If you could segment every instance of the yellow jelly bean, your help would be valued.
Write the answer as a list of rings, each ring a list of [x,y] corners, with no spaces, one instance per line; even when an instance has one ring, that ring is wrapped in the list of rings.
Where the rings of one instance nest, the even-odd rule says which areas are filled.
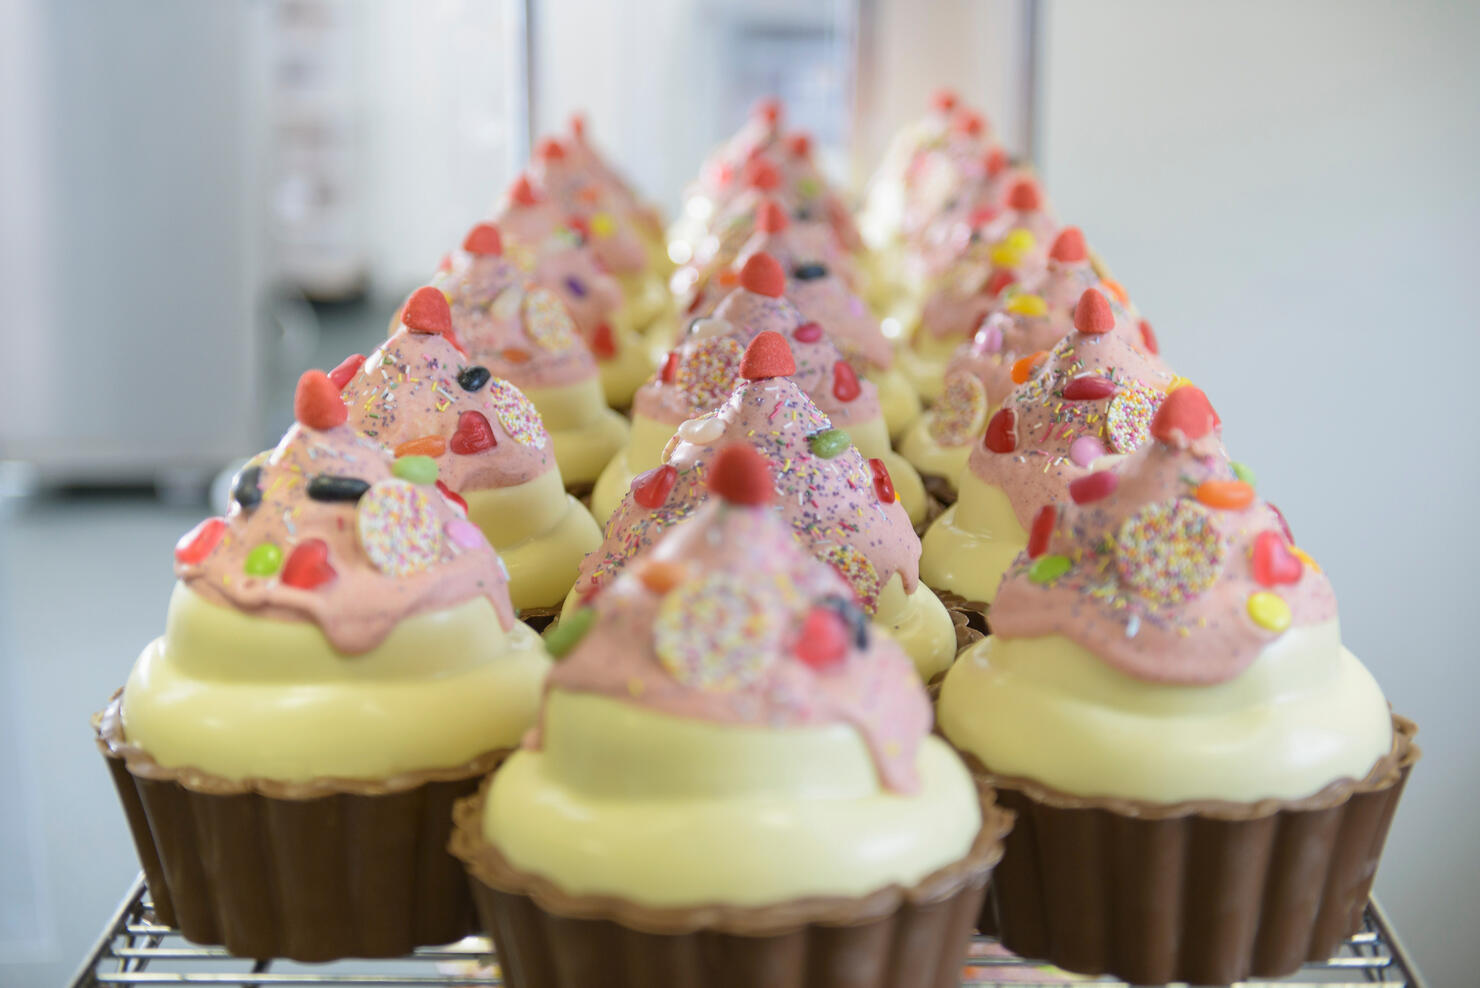
[[[1040,317],[1047,314],[1048,308],[1045,300],[1039,295],[1028,293],[1014,295],[1008,302],[1005,309],[1010,313],[1033,317]]]
[[[989,258],[994,266],[1000,268],[1012,268],[1020,264],[1036,245],[1036,238],[1027,230],[1014,230],[991,248]]]
[[[604,212],[592,214],[589,220],[589,227],[593,235],[604,238],[609,236],[615,231],[615,224],[611,215]]]
[[[1167,389],[1168,394],[1177,390],[1182,387],[1191,385],[1192,382],[1188,379],[1179,375],[1175,375],[1172,380]]]
[[[1260,591],[1249,595],[1247,602],[1247,610],[1251,619],[1261,627],[1278,633],[1287,630],[1291,623],[1291,612],[1287,603],[1276,594],[1266,591]]]
[[[1295,556],[1301,560],[1306,565],[1318,573],[1323,572],[1319,564],[1306,552],[1298,547],[1291,546],[1291,550]]]

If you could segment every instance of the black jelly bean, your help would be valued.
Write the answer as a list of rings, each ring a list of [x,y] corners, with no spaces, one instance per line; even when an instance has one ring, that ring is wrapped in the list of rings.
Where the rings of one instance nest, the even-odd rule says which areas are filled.
[[[232,499],[245,510],[249,511],[256,507],[261,501],[262,495],[260,487],[261,465],[251,465],[242,469],[237,475],[233,483],[232,492]]]
[[[356,502],[371,488],[368,483],[358,478],[326,474],[319,474],[311,479],[308,486],[308,494],[311,499],[329,502]]]
[[[867,648],[869,643],[869,620],[866,614],[851,600],[838,596],[827,596],[820,602],[822,606],[834,611],[844,620],[852,632],[856,648],[861,650]]]
[[[796,266],[793,270],[792,274],[795,279],[805,281],[814,280],[826,277],[828,273],[827,267],[820,263],[809,263]]]
[[[465,390],[471,392],[479,391],[489,380],[492,375],[487,368],[480,365],[474,365],[463,369],[458,376],[458,383]]]

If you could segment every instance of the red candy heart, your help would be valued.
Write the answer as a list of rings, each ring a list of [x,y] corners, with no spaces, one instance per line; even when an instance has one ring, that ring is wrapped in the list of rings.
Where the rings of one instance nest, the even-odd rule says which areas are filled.
[[[227,528],[227,522],[222,517],[213,517],[204,520],[179,539],[174,550],[174,557],[177,563],[185,565],[193,565],[201,562],[212,552],[219,543]]]
[[[789,220],[782,208],[773,200],[767,199],[762,203],[757,212],[757,228],[761,231],[767,233],[777,233],[786,230],[789,225]]]
[[[850,631],[842,616],[828,608],[814,607],[804,620],[794,647],[794,651],[798,659],[810,668],[821,671],[836,666],[845,658],[849,647]]]
[[[1150,434],[1159,441],[1170,444],[1195,441],[1211,433],[1217,424],[1216,415],[1204,392],[1193,386],[1188,385],[1177,389],[1166,396],[1151,421]]]
[[[327,376],[337,389],[342,391],[353,377],[363,365],[365,358],[359,354],[352,354],[346,358],[332,371]]]
[[[562,160],[565,156],[565,149],[558,139],[549,137],[541,141],[537,147],[536,153],[539,158],[546,161]]]
[[[1057,508],[1049,503],[1041,508],[1033,520],[1026,549],[1029,558],[1034,559],[1040,556],[1046,551],[1057,520]]]
[[[1041,192],[1036,182],[1031,178],[1026,177],[1016,181],[1009,190],[1007,197],[1007,205],[1015,211],[1024,212],[1036,211],[1041,208],[1042,203]]]
[[[1018,277],[1013,269],[995,269],[984,284],[984,291],[990,297],[997,297],[1003,289],[1016,282]]]
[[[1145,320],[1141,320],[1139,324],[1139,328],[1143,343],[1146,350],[1153,355],[1159,354],[1159,346],[1158,341],[1150,324]]]
[[[452,331],[452,323],[449,303],[440,289],[432,286],[423,286],[412,294],[403,308],[402,321],[412,332],[426,334],[449,335]]]
[[[1094,502],[1112,494],[1118,486],[1118,475],[1110,471],[1100,471],[1077,479],[1068,484],[1068,491],[1075,504],[1084,504]]]
[[[878,458],[870,458],[868,462],[871,469],[875,491],[880,502],[887,504],[892,503],[897,500],[897,494],[887,467],[883,460]]]
[[[1087,335],[1101,335],[1111,331],[1115,323],[1114,315],[1105,296],[1094,288],[1089,288],[1084,291],[1075,307],[1074,314],[1074,326],[1080,332]]]
[[[512,202],[521,206],[531,206],[536,204],[541,200],[526,175],[521,174],[511,188],[509,195]]]
[[[304,426],[319,430],[327,430],[343,424],[347,419],[348,410],[341,396],[341,391],[321,370],[304,371],[296,386],[294,400],[295,419]]]
[[[1071,380],[1063,391],[1063,398],[1074,401],[1103,399],[1113,395],[1117,389],[1116,384],[1108,378],[1095,374],[1085,374]]]
[[[822,327],[817,322],[807,322],[795,328],[792,335],[798,342],[811,343],[818,341],[823,335]]]
[[[501,255],[503,251],[501,235],[497,227],[488,223],[480,223],[470,230],[463,243],[463,250],[471,254],[480,255]]]
[[[1281,584],[1293,584],[1301,579],[1305,565],[1290,549],[1288,544],[1279,532],[1265,531],[1258,534],[1254,540],[1251,562],[1252,573],[1256,581],[1263,586],[1272,587]]]
[[[777,260],[768,253],[759,252],[747,259],[740,273],[740,286],[754,293],[776,298],[783,296],[786,282],[785,272]]]
[[[987,425],[983,441],[985,448],[996,453],[1011,453],[1017,448],[1016,425],[1016,412],[1010,408],[1002,408],[995,413]]]
[[[662,383],[671,383],[675,378],[679,361],[679,357],[677,351],[670,351],[667,356],[661,369],[659,376]]]
[[[678,473],[675,467],[666,464],[644,472],[635,478],[631,488],[634,501],[641,506],[648,509],[656,509],[665,503],[676,483]]]
[[[794,357],[784,338],[778,332],[766,331],[757,335],[744,352],[739,369],[740,377],[748,381],[791,376],[796,370]]]
[[[742,172],[742,182],[746,187],[766,191],[773,191],[781,185],[778,171],[772,163],[764,158],[755,158],[748,162]]]
[[[462,455],[471,455],[496,447],[497,441],[490,423],[482,413],[472,410],[460,413],[456,430],[448,444],[452,452]]]
[[[839,360],[834,366],[834,376],[832,390],[833,395],[840,401],[849,402],[857,398],[861,392],[861,387],[854,369],[845,360]]]
[[[720,450],[710,465],[709,487],[712,493],[730,503],[748,506],[759,506],[771,503],[775,495],[774,484],[768,462],[755,448],[745,443],[733,443]]]
[[[324,540],[317,538],[309,538],[298,544],[293,550],[284,564],[280,578],[283,584],[305,590],[313,589],[334,579],[338,575],[328,560],[328,546]]]
[[[593,333],[590,349],[597,358],[603,360],[609,360],[617,354],[617,347],[612,328],[608,323],[603,322],[596,327]]]
[[[985,159],[986,174],[990,178],[996,178],[1007,169],[1009,162],[1005,151],[1000,147],[993,147]]]
[[[1055,260],[1067,263],[1073,263],[1084,261],[1087,256],[1087,248],[1081,231],[1076,227],[1071,226],[1063,229],[1055,239],[1050,251],[1050,257]]]
[[[468,508],[466,500],[447,486],[441,479],[435,481],[435,485],[445,498],[461,509],[464,515],[467,515]]]

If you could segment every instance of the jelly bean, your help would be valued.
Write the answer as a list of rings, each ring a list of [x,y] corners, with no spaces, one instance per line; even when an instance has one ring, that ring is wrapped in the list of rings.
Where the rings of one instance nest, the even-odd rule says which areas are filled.
[[[599,238],[609,237],[615,233],[616,227],[615,220],[609,213],[600,212],[592,215],[590,219],[590,232]]]
[[[1012,453],[1017,447],[1016,427],[1017,423],[1016,412],[1010,408],[1002,408],[997,411],[988,422],[982,443],[988,450],[998,453]]]
[[[1294,546],[1290,546],[1290,551],[1307,566],[1319,573],[1323,571],[1320,565],[1307,553],[1301,548]]]
[[[662,506],[667,500],[676,483],[678,472],[672,465],[664,464],[643,473],[634,478],[631,488],[633,499],[638,505],[651,510]]]
[[[1289,628],[1292,617],[1288,604],[1276,594],[1268,591],[1259,591],[1250,595],[1247,600],[1247,612],[1254,623],[1264,629],[1279,633]]]
[[[677,436],[682,440],[697,445],[707,445],[722,437],[724,430],[724,424],[718,417],[710,415],[684,421],[677,429]]]
[[[809,263],[796,266],[791,273],[794,279],[801,281],[807,281],[825,278],[828,274],[828,268],[822,263]]]
[[[1091,288],[1085,290],[1075,307],[1074,314],[1074,325],[1077,330],[1086,335],[1102,335],[1114,329],[1115,319],[1107,298],[1097,290]]]
[[[1006,304],[1006,310],[1011,313],[1028,317],[1041,317],[1046,315],[1048,311],[1047,303],[1041,296],[1030,293],[1020,293],[1012,296]]]
[[[1195,499],[1209,507],[1222,510],[1241,510],[1248,507],[1254,501],[1254,489],[1242,480],[1210,480],[1200,483],[1194,490]]]
[[[1116,383],[1106,377],[1095,374],[1085,374],[1072,379],[1066,386],[1063,392],[1063,399],[1075,401],[1104,399],[1114,395],[1117,389]]]
[[[841,617],[830,609],[815,606],[807,615],[799,631],[793,650],[799,660],[812,669],[821,671],[836,667],[846,657],[849,645],[849,631]]]
[[[639,579],[647,589],[657,594],[666,594],[682,583],[686,576],[686,569],[681,563],[669,560],[648,560],[642,564],[637,574]]]
[[[1069,455],[1071,462],[1080,467],[1089,467],[1100,457],[1106,455],[1107,451],[1105,445],[1098,437],[1090,436],[1081,436],[1073,441],[1070,446]]]
[[[851,631],[855,647],[861,650],[869,647],[871,624],[869,617],[852,599],[836,595],[827,595],[819,601],[820,606],[830,609],[839,615]]]
[[[1054,504],[1048,504],[1039,509],[1032,523],[1026,548],[1026,552],[1030,559],[1037,559],[1046,551],[1057,521],[1057,510]]]
[[[1256,485],[1255,475],[1251,468],[1240,462],[1231,460],[1230,465],[1236,477],[1240,480],[1252,487]]]
[[[446,335],[452,332],[451,313],[447,298],[440,289],[432,286],[424,286],[413,293],[403,308],[402,322],[414,333]]]
[[[497,227],[489,223],[479,223],[472,228],[466,236],[462,246],[465,252],[476,255],[493,256],[501,255],[503,251],[501,234]]]
[[[326,430],[339,426],[347,420],[348,410],[341,396],[341,389],[335,386],[321,370],[304,371],[297,384],[294,399],[294,412],[296,421],[309,428],[320,430]]]
[[[666,357],[659,376],[662,383],[673,383],[678,366],[679,358],[677,351],[670,351]]]
[[[1016,360],[1011,368],[1010,375],[1014,384],[1023,384],[1037,373],[1038,368],[1047,356],[1047,351],[1039,351]]]
[[[509,363],[516,365],[521,365],[529,362],[533,358],[528,350],[517,347],[508,347],[501,351],[502,358]]]
[[[246,511],[250,511],[261,502],[262,494],[260,487],[261,467],[255,464],[244,467],[237,475],[232,486],[232,499]]]
[[[295,546],[283,567],[280,579],[283,584],[305,590],[313,589],[333,580],[338,575],[328,560],[328,547],[324,540],[317,538],[309,538]]]
[[[1017,281],[1018,277],[1017,272],[1010,267],[1000,267],[993,271],[983,286],[983,291],[990,297],[997,297],[1003,290]]]
[[[585,298],[589,292],[582,280],[573,275],[564,278],[564,285],[568,293],[577,298]]]
[[[861,387],[854,369],[843,359],[834,364],[832,393],[839,401],[850,402],[857,398],[861,392]]]
[[[886,465],[882,459],[876,458],[870,458],[868,462],[871,469],[875,491],[880,502],[890,504],[897,500],[897,493]]]
[[[274,543],[264,542],[253,547],[246,556],[243,568],[245,573],[250,576],[266,578],[276,574],[283,564],[283,553],[281,548]]]
[[[1068,489],[1071,499],[1077,504],[1085,504],[1100,500],[1112,494],[1118,487],[1118,475],[1111,471],[1106,470],[1089,474],[1070,482]]]
[[[327,375],[336,388],[342,391],[364,364],[364,357],[357,352],[347,357]]]
[[[476,392],[486,385],[492,375],[488,368],[480,365],[474,365],[463,368],[457,375],[458,384],[464,390],[470,392]]]
[[[1303,575],[1304,565],[1301,559],[1295,554],[1279,532],[1265,530],[1255,537],[1251,557],[1251,570],[1256,582],[1263,586],[1272,587],[1281,584],[1296,584]]]
[[[1155,355],[1159,354],[1159,345],[1158,340],[1149,322],[1142,319],[1139,323],[1139,329],[1144,348],[1151,354]]]
[[[478,526],[465,519],[458,518],[450,521],[444,526],[444,530],[450,540],[457,546],[467,549],[477,548],[486,544],[486,538]]]
[[[1069,571],[1072,567],[1071,559],[1062,555],[1043,555],[1034,560],[1028,569],[1028,578],[1033,582],[1039,584],[1047,584],[1051,583]]]
[[[807,322],[795,328],[792,335],[798,342],[807,343],[817,342],[823,335],[822,327],[816,322]]]
[[[417,456],[422,457],[437,457],[443,455],[447,448],[447,442],[445,438],[435,435],[428,435],[404,442],[395,447],[393,454],[397,457]]]
[[[1123,307],[1129,304],[1128,294],[1118,281],[1108,278],[1104,278],[1101,283]]]
[[[453,453],[461,455],[472,455],[495,447],[498,443],[488,420],[481,412],[470,410],[460,413],[456,430],[449,443],[449,447]]]
[[[319,474],[310,479],[306,493],[311,499],[324,502],[356,502],[370,489],[370,484],[358,478],[328,474]]]
[[[817,456],[825,459],[829,459],[842,454],[851,446],[851,439],[846,431],[838,429],[829,429],[818,432],[809,437],[809,446],[812,453]]]
[[[757,335],[745,350],[740,363],[739,374],[742,379],[751,381],[790,376],[796,372],[795,359],[789,346],[779,333],[767,330]]]
[[[200,563],[213,551],[220,542],[227,529],[227,521],[219,516],[203,520],[178,540],[174,550],[174,557],[177,563],[184,565],[192,565]]]
[[[596,611],[589,607],[582,607],[548,629],[544,634],[546,649],[553,658],[562,659],[572,651],[589,632],[595,623]]]
[[[1002,327],[990,321],[984,323],[976,332],[973,338],[973,345],[986,353],[997,353],[1002,350],[1004,339]]]
[[[760,252],[747,259],[740,272],[740,284],[747,291],[774,298],[780,298],[785,290],[785,274],[780,264],[768,253]]]
[[[590,348],[594,356],[601,360],[609,360],[615,356],[618,348],[612,328],[607,322],[599,323],[593,332]]]
[[[443,481],[439,479],[435,483],[436,488],[440,491],[445,498],[460,509],[466,516],[468,509],[467,501],[447,486]]]
[[[394,476],[417,484],[433,484],[437,480],[438,466],[435,460],[425,455],[399,455],[392,464],[392,472]]]

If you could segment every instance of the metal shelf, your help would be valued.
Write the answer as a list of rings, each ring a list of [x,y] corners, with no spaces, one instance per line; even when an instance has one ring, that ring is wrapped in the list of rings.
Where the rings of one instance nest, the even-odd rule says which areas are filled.
[[[419,949],[406,957],[381,960],[353,960],[324,965],[305,965],[272,959],[254,961],[236,957],[219,947],[198,946],[185,940],[178,931],[155,921],[142,875],[137,878],[72,981],[73,988],[96,988],[107,985],[208,985],[253,988],[278,985],[345,986],[499,986],[503,983],[490,959],[491,946],[485,938],[472,937],[445,947]],[[1367,907],[1363,927],[1328,961],[1306,965],[1297,975],[1280,980],[1239,983],[1246,988],[1307,985],[1328,988],[1423,988],[1423,983],[1375,899]],[[1051,968],[1036,966],[1004,952],[991,938],[977,937],[962,970],[962,986],[976,988],[1063,984],[1069,982],[1126,987],[1116,981],[1075,979]]]

